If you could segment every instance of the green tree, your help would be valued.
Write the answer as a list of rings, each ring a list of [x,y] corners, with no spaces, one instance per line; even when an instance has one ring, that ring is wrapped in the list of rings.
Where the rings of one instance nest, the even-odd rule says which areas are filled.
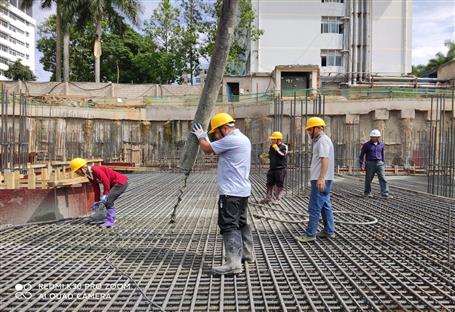
[[[5,77],[14,80],[30,81],[34,81],[37,79],[36,78],[31,70],[28,66],[22,64],[20,60],[18,60],[12,64],[10,64],[8,69],[5,73]]]
[[[181,0],[180,4],[182,9],[181,25],[182,31],[180,45],[182,61],[185,65],[185,73],[190,73],[190,81],[193,85],[193,76],[199,72],[200,66],[199,60],[201,56],[202,51],[199,38],[204,35],[204,14],[207,4],[201,0]]]
[[[160,78],[160,83],[170,83],[180,80],[185,68],[184,59],[181,54],[182,50],[181,46],[182,30],[179,17],[180,13],[180,10],[174,7],[169,0],[162,0],[158,6],[154,11],[149,21],[146,21],[144,25],[144,31],[150,41],[154,43],[158,48],[160,52],[160,58],[159,63],[162,70]]]
[[[226,73],[236,75],[242,74],[245,70],[245,66],[248,56],[247,54],[249,49],[250,42],[258,40],[263,33],[263,31],[257,28],[254,23],[255,19],[255,13],[249,0],[240,0],[239,17],[237,26],[235,27],[234,36],[228,59],[228,64],[226,67]],[[208,6],[206,12],[210,19],[205,23],[206,27],[206,31],[208,35],[204,47],[202,55],[208,58],[212,53],[214,45],[214,39],[216,32],[216,21],[219,19],[222,0],[217,0],[216,5]]]
[[[103,29],[102,25],[103,19],[109,20],[111,25],[116,25],[117,30],[126,28],[124,21],[125,17],[137,25],[139,20],[139,16],[142,11],[142,7],[139,0],[82,0],[83,2],[81,7],[83,9],[81,21],[88,23],[91,21],[95,23],[95,29],[93,51],[95,59],[95,81],[99,82],[101,78],[101,44],[102,42],[101,37]]]
[[[56,42],[55,74],[53,76],[55,81],[61,81],[62,73],[62,32],[63,34],[63,61],[64,81],[68,81],[69,77],[69,62],[68,64],[69,56],[69,26],[73,24],[78,17],[82,7],[82,0],[74,0],[70,1],[58,0],[40,0],[40,6],[47,9],[52,7],[53,2],[56,6],[56,34],[55,38]],[[20,3],[22,8],[31,8],[34,0],[24,0]]]
[[[122,33],[118,32],[115,26],[111,26],[107,20],[102,20],[102,26],[104,30],[103,41],[104,48],[100,66],[102,72],[101,81],[111,81],[116,82],[118,77],[118,81],[124,83],[158,83],[164,71],[163,64],[167,65],[157,48],[152,42],[128,26],[126,26]],[[95,33],[95,28],[93,24],[83,29],[74,26],[70,27],[71,36],[70,43],[71,48],[69,57],[70,69],[70,81],[88,81],[92,80],[95,66],[93,55],[93,37]],[[55,50],[55,37],[56,17],[52,16],[39,26],[39,37],[37,48],[43,55],[40,61],[43,65],[44,69],[52,72],[55,67],[55,59],[56,55]]]
[[[422,76],[429,72],[435,70],[440,66],[445,63],[455,58],[455,42],[451,40],[446,40],[445,45],[448,49],[447,53],[445,54],[441,52],[438,52],[435,56],[435,57],[429,60],[427,65],[421,65],[413,66],[412,69],[412,73],[417,76]]]
[[[61,81],[62,65],[62,21],[61,10],[62,0],[40,0],[41,4],[40,5],[42,9],[47,8],[47,9],[51,7],[54,2],[56,6],[56,57],[55,62],[56,60],[55,72],[53,76],[55,81]],[[21,4],[21,8],[31,8],[33,4],[33,0],[23,0]]]

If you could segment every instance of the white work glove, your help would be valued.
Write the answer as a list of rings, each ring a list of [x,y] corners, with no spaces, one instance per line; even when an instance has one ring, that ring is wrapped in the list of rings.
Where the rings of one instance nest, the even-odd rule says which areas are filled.
[[[199,123],[194,123],[196,124],[193,124],[191,133],[192,133],[199,139],[197,140],[204,139],[208,140],[208,136],[207,134],[202,127],[203,126]]]

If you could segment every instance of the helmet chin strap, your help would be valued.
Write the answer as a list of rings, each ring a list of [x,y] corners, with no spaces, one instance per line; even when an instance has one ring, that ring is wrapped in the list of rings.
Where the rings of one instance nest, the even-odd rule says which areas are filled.
[[[221,127],[220,127],[216,130],[218,130],[222,138],[226,137],[225,136],[221,130]]]

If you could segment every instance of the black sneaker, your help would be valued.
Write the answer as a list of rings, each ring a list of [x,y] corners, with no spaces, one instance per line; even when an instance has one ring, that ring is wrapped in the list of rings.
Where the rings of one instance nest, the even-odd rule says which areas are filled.
[[[317,238],[335,238],[336,236],[336,234],[334,233],[330,234],[325,232],[326,231],[320,231],[322,232],[318,232],[316,235]]]

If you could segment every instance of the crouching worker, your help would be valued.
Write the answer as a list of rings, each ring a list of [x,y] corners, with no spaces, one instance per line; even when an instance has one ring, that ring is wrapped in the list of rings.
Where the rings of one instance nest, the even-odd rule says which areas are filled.
[[[217,141],[210,142],[207,134],[200,124],[193,124],[192,133],[198,138],[200,147],[206,154],[213,153],[219,155],[217,170],[217,177],[219,197],[218,204],[218,223],[223,239],[226,256],[226,264],[212,269],[213,274],[234,274],[242,272],[242,261],[255,262],[253,250],[253,240],[250,226],[247,221],[248,199],[251,193],[251,188],[249,177],[251,158],[251,141],[235,127],[235,120],[229,115],[225,113],[215,114],[210,123],[211,129],[209,134],[215,134]]]
[[[106,215],[104,223],[99,226],[103,227],[112,227],[116,222],[116,209],[114,205],[115,200],[127,189],[128,183],[128,178],[125,176],[107,167],[99,165],[91,166],[87,165],[87,160],[80,158],[74,158],[70,163],[71,170],[80,176],[88,178],[92,185],[95,193],[95,201],[93,204],[92,208],[98,208],[99,204],[104,204],[106,208]],[[100,195],[100,188],[99,183],[102,183],[104,188],[102,197]]]
[[[268,156],[270,163],[270,168],[267,173],[266,193],[266,197],[260,203],[267,203],[272,202],[272,204],[280,204],[280,202],[284,192],[284,182],[286,177],[287,171],[287,164],[288,146],[282,143],[283,135],[281,132],[273,132],[270,138],[272,142],[272,144],[269,149]]]

